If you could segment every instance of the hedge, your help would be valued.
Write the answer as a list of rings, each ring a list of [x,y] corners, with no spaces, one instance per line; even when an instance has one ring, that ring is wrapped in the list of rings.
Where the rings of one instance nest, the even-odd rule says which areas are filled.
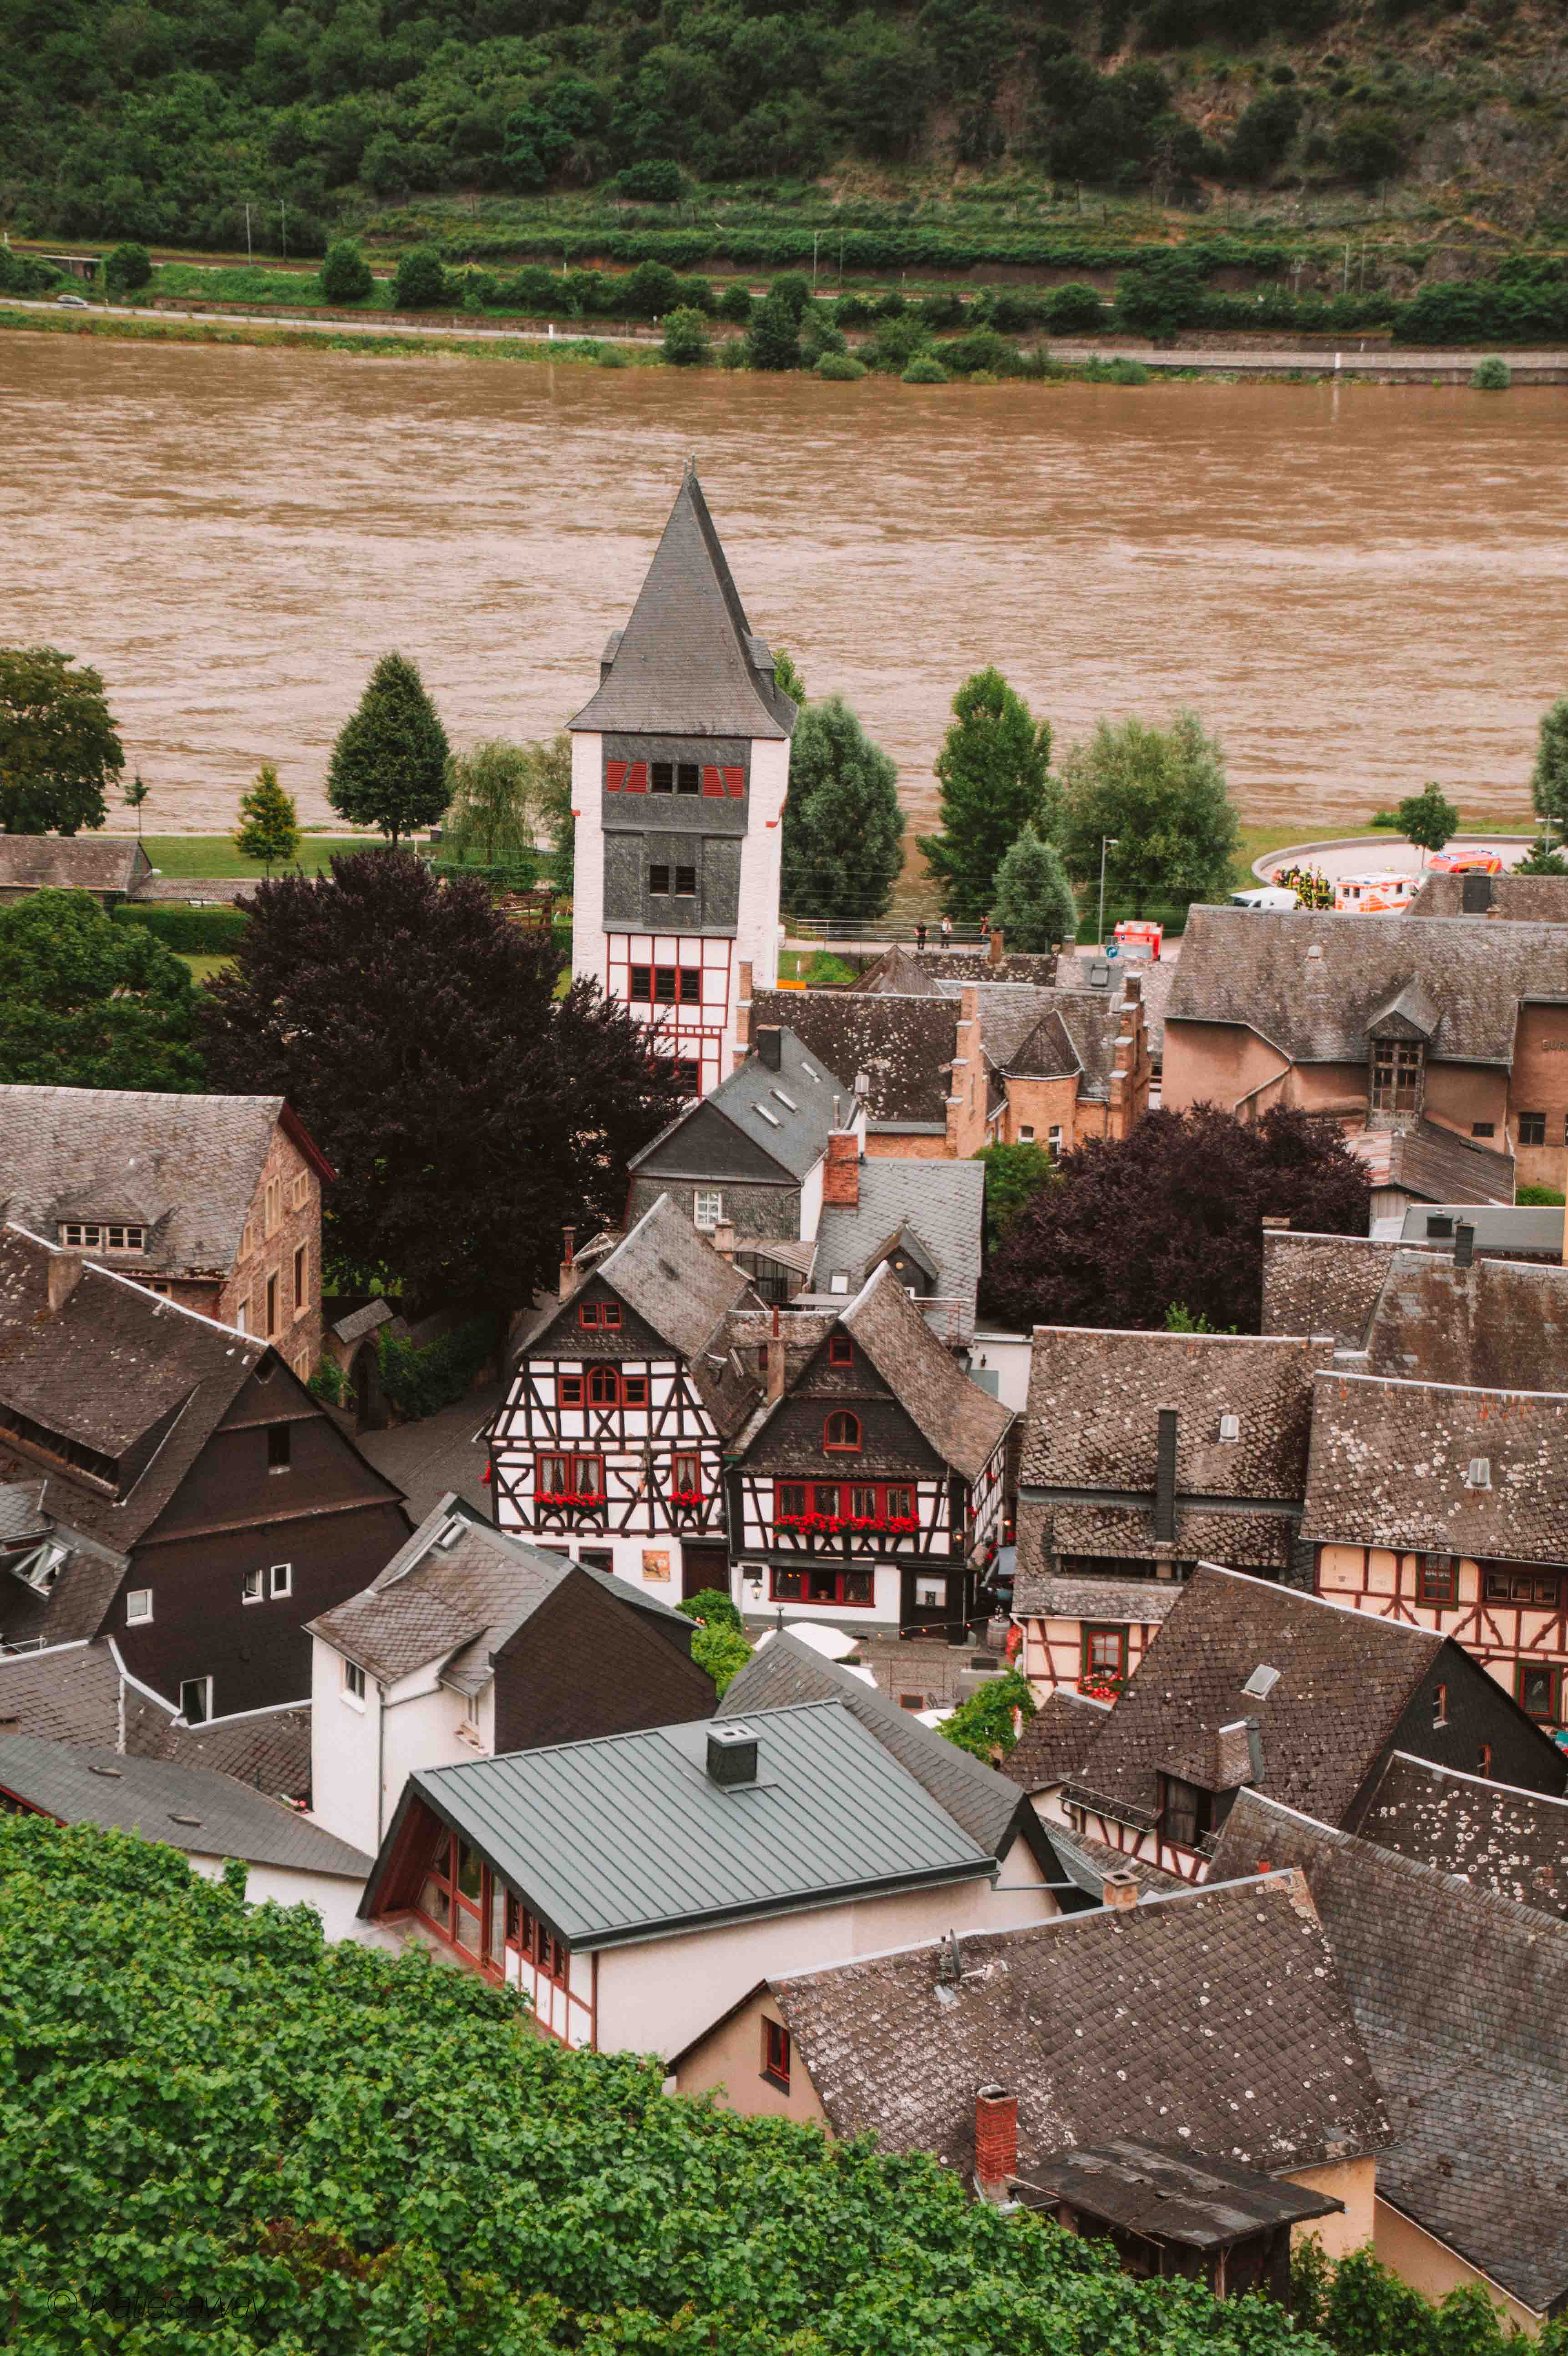
[[[377,1340],[383,1391],[388,1400],[411,1420],[424,1418],[461,1400],[496,1346],[496,1318],[487,1313],[456,1328],[422,1348],[382,1331]]]
[[[601,260],[629,265],[658,261],[676,270],[693,270],[718,260],[769,270],[816,262],[823,271],[843,269],[879,273],[921,266],[942,270],[967,269],[989,263],[1038,268],[1128,270],[1168,249],[1131,242],[1097,241],[1044,231],[1018,230],[1001,234],[901,225],[836,230],[831,224],[802,222],[703,227],[560,230],[544,223],[533,238],[525,230],[492,236],[464,234],[435,248],[453,265],[539,257],[555,263]],[[1249,268],[1267,274],[1281,272],[1300,257],[1284,245],[1231,237],[1192,241],[1178,250],[1206,273],[1220,268]]]
[[[250,918],[243,910],[230,906],[195,907],[178,905],[130,903],[119,905],[112,912],[115,922],[141,924],[150,929],[170,950],[182,955],[233,955],[243,937]]]

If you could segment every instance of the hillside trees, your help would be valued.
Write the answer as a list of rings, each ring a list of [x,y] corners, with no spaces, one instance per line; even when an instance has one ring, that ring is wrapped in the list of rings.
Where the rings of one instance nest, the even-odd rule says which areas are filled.
[[[49,647],[0,648],[0,827],[7,833],[75,832],[102,826],[107,813],[107,792],[124,767],[124,754],[106,701],[101,674],[90,667],[75,668],[74,658]]]

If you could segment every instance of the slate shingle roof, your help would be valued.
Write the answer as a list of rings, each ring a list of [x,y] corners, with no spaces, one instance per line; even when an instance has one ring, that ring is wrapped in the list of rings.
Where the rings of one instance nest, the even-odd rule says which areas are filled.
[[[1515,1188],[1514,1156],[1477,1145],[1425,1119],[1408,1131],[1364,1130],[1348,1141],[1349,1149],[1366,1167],[1373,1187],[1401,1189],[1417,1199],[1490,1206],[1512,1205]]]
[[[1076,1556],[1125,1559],[1129,1579],[1137,1577],[1137,1568],[1157,1558],[1185,1562],[1206,1559],[1275,1576],[1290,1566],[1296,1517],[1294,1514],[1243,1511],[1177,1505],[1174,1540],[1163,1547],[1157,1541],[1153,1505],[1089,1504],[1027,1499],[1019,1506],[1020,1546],[1031,1571],[1036,1566],[1057,1591],[1083,1583],[1082,1569],[1066,1559]],[[1118,1617],[1114,1610],[1102,1614],[1085,1603],[1086,1617]],[[1147,1616],[1158,1619],[1168,1607],[1168,1601]],[[1032,1600],[1024,1609],[1040,1609]]]
[[[998,2082],[1018,2094],[1020,2178],[1038,2158],[1117,2134],[1143,2135],[1269,2172],[1375,2151],[1388,2137],[1382,2103],[1336,1966],[1300,1876],[1285,1874],[1078,1915],[1028,1929],[962,1938],[959,1980],[946,1980],[947,1944],[918,1947],[770,1984],[800,2058],[837,2134],[872,2133],[886,2152],[930,2150],[965,2176],[973,2172],[976,2088]]]
[[[281,1119],[324,1173],[329,1170],[279,1096],[172,1095],[136,1091],[0,1085],[0,1215],[55,1242],[60,1220],[141,1224],[149,1229],[146,1250],[135,1256],[133,1269],[162,1274],[224,1275],[238,1257],[242,1230]]]
[[[1470,1388],[1332,1372],[1317,1377],[1303,1537],[1315,1541],[1554,1564],[1568,1564],[1568,1395]],[[1488,1485],[1468,1486],[1468,1470],[1477,1459],[1488,1465]]]
[[[1568,1801],[1458,1772],[1402,1752],[1393,1753],[1356,1826],[1359,1837],[1445,1872],[1461,1875],[1476,1889],[1557,1918],[1568,1918]]]
[[[885,1262],[842,1312],[839,1322],[867,1355],[931,1446],[955,1471],[970,1481],[976,1480],[1007,1434],[1013,1412],[974,1383],[936,1337]]]
[[[1114,1814],[1153,1821],[1162,1772],[1214,1790],[1232,1787],[1245,1776],[1227,1772],[1220,1733],[1249,1717],[1260,1721],[1264,1772],[1259,1787],[1286,1804],[1334,1824],[1342,1821],[1445,1642],[1437,1633],[1344,1609],[1291,1590],[1205,1565],[1193,1574],[1106,1720],[1074,1784]],[[1267,1696],[1242,1692],[1253,1671],[1265,1665],[1282,1672]]]
[[[1061,1784],[1076,1776],[1108,1714],[1109,1706],[1058,1687],[1040,1704],[1033,1718],[1026,1721],[1017,1745],[1002,1762],[1001,1772],[1013,1783],[1031,1794]]]
[[[619,1245],[599,1264],[596,1274],[617,1291],[640,1318],[688,1360],[694,1360],[715,1333],[726,1313],[753,1298],[747,1277],[721,1257],[664,1194],[649,1208]]]
[[[941,995],[863,994],[846,991],[758,991],[752,997],[752,1027],[772,1023],[791,1027],[807,1050],[850,1086],[863,1070],[869,1078],[868,1113],[872,1125],[945,1127],[951,1068],[956,1051],[957,1003]]]
[[[297,1704],[193,1729],[175,1725],[175,1711],[124,1676],[111,1639],[0,1657],[0,1736],[19,1733],[54,1740],[118,1749],[123,1736],[125,1751],[134,1757],[175,1759],[214,1769],[266,1792],[303,1800],[309,1794],[311,1771],[310,1707]]]
[[[1328,1334],[1342,1346],[1359,1349],[1398,1243],[1368,1237],[1265,1230],[1263,1238],[1263,1333],[1265,1336]]]
[[[1559,1390],[1568,1385],[1568,1270],[1563,1267],[1489,1258],[1461,1269],[1445,1253],[1402,1248],[1391,1259],[1381,1290],[1368,1322],[1364,1344],[1369,1371],[1472,1387]]]
[[[1488,877],[1492,908],[1486,920],[1568,925],[1568,877],[1501,874]],[[1458,874],[1429,873],[1405,912],[1412,918],[1449,918],[1461,916],[1464,878]]]
[[[868,967],[849,987],[859,992],[921,993],[934,991],[939,983],[1016,982],[1048,987],[1059,979],[1058,961],[1051,953],[1007,953],[993,958],[988,947],[923,949],[895,943]]]
[[[828,1294],[836,1272],[846,1274],[850,1293],[858,1291],[874,1262],[906,1231],[935,1266],[935,1296],[945,1305],[957,1302],[959,1336],[966,1341],[974,1333],[982,1252],[985,1166],[976,1161],[923,1160],[872,1156],[858,1165],[859,1203],[854,1208],[824,1203],[819,1216],[811,1286],[816,1295]]]
[[[1378,2195],[1539,2314],[1568,2298],[1568,2115],[1562,2094],[1568,2078],[1568,1927],[1427,1866],[1243,1793],[1231,1814],[1213,1865],[1216,1875],[1250,1869],[1260,1856],[1304,1870],[1386,2102],[1393,2140],[1378,2157]]]
[[[716,1113],[732,1125],[752,1151],[763,1152],[796,1181],[803,1178],[822,1157],[836,1118],[836,1103],[847,1117],[853,1109],[852,1087],[809,1053],[787,1025],[781,1030],[779,1070],[771,1069],[754,1050],[746,1061],[656,1136],[629,1164],[631,1174],[706,1176],[712,1166],[703,1149],[681,1134],[688,1130],[698,1138]]]
[[[773,660],[763,641],[752,634],[694,469],[688,466],[626,626],[611,639],[599,689],[568,724],[571,730],[784,739],[791,734],[795,707],[773,683]]]
[[[1562,926],[1462,918],[1439,925],[1392,915],[1369,921],[1356,915],[1313,911],[1271,912],[1195,906],[1189,914],[1166,1021],[1236,1024],[1255,1032],[1297,1062],[1366,1062],[1370,1052],[1370,1026],[1414,983],[1441,1012],[1430,1052],[1437,1058],[1511,1067],[1518,1008],[1526,996],[1568,1002],[1568,935]]]
[[[998,1071],[1009,1076],[1040,1077],[1082,1076],[1082,1095],[1090,1101],[1107,1099],[1122,1011],[1122,993],[1068,988],[1025,987],[1015,983],[982,981],[978,991],[984,1049]],[[958,998],[964,984],[955,981],[939,984],[944,995]]]
[[[130,893],[138,875],[147,875],[150,864],[137,840],[87,834],[66,837],[5,834],[0,837],[0,889],[80,889],[96,893]]]

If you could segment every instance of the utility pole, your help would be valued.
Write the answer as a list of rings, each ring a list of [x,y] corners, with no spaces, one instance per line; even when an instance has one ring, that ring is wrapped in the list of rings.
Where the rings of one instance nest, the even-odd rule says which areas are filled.
[[[1109,847],[1118,847],[1119,838],[1102,838],[1102,852],[1099,893],[1098,945],[1103,950],[1104,944],[1104,911],[1106,853]]]

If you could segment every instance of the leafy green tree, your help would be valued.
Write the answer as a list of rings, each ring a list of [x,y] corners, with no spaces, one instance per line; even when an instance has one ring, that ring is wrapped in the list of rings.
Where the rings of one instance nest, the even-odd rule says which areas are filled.
[[[752,1647],[745,1633],[741,1615],[729,1597],[720,1590],[702,1590],[676,1607],[699,1626],[691,1646],[691,1658],[713,1678],[717,1692],[721,1697],[732,1680],[752,1656]]]
[[[1102,719],[1088,741],[1072,747],[1061,770],[1065,809],[1063,848],[1069,872],[1083,884],[1099,879],[1102,839],[1115,839],[1106,867],[1108,888],[1130,898],[1140,916],[1151,899],[1219,900],[1227,894],[1240,838],[1239,822],[1226,786],[1221,745],[1205,734],[1195,713],[1181,710],[1163,731],[1134,719],[1115,723]]]
[[[463,860],[487,865],[529,858],[533,850],[533,811],[539,747],[496,739],[481,741],[464,753],[449,755],[446,778],[451,798],[443,831],[443,844]]]
[[[1457,831],[1460,812],[1445,798],[1436,782],[1432,782],[1417,796],[1405,797],[1396,807],[1401,832],[1425,853],[1440,851]]]
[[[996,1144],[982,1149],[974,1156],[985,1165],[984,1238],[987,1258],[998,1249],[1009,1227],[1042,1187],[1056,1182],[1056,1164],[1048,1148],[1031,1141],[1010,1144]]]
[[[898,803],[896,763],[869,739],[856,713],[837,693],[805,706],[795,728],[782,851],[782,893],[787,907],[836,919],[873,918],[885,913],[902,862],[904,819]]]
[[[74,659],[47,646],[31,648],[0,648],[0,826],[6,833],[75,833],[82,827],[100,828],[107,816],[106,792],[124,768],[124,755],[97,670],[74,668]]]
[[[570,897],[574,883],[574,819],[572,811],[571,737],[563,730],[548,741],[528,745],[533,780],[530,798],[539,823],[549,841],[549,871],[557,893]]]
[[[1557,697],[1543,714],[1539,726],[1538,745],[1530,780],[1534,810],[1550,825],[1555,825],[1561,836],[1568,828],[1568,694]]]
[[[1028,820],[997,867],[993,920],[1004,932],[1008,948],[1027,953],[1045,953],[1060,942],[1070,950],[1077,940],[1078,905],[1061,855],[1054,845],[1041,839]]]
[[[1302,112],[1301,98],[1291,89],[1280,89],[1253,99],[1240,116],[1230,144],[1227,159],[1232,173],[1244,180],[1264,180],[1284,161],[1298,131]]]
[[[1331,157],[1337,172],[1367,186],[1396,177],[1404,167],[1406,154],[1404,134],[1397,117],[1384,110],[1355,110],[1341,119],[1331,143]]]
[[[670,366],[688,367],[706,365],[711,355],[710,335],[707,318],[700,310],[682,306],[669,313],[665,318],[661,356]]]
[[[139,922],[115,922],[90,894],[50,890],[35,893],[0,908],[0,1082],[178,1092],[202,1089],[208,1083],[195,1041],[190,969]]]
[[[807,701],[805,682],[793,659],[786,650],[775,649],[774,665],[774,685],[791,699],[803,711]]]
[[[775,288],[752,310],[746,336],[747,355],[752,369],[778,372],[799,368],[801,358],[799,316]]]
[[[152,272],[151,257],[145,245],[134,242],[126,242],[116,246],[107,257],[103,265],[104,286],[107,292],[113,294],[139,290],[149,283]]]
[[[1029,1679],[1016,1667],[987,1680],[941,1724],[940,1731],[947,1740],[990,1764],[997,1764],[1015,1748],[1019,1736],[1018,1719],[1026,1721],[1035,1714],[1037,1707]]]
[[[938,884],[940,905],[950,916],[975,921],[990,912],[1000,862],[1027,823],[1051,833],[1056,814],[1056,798],[1049,777],[1051,735],[1049,722],[1035,723],[1027,704],[993,667],[968,678],[954,699],[952,722],[933,768],[940,784],[941,835],[922,840],[920,847]]]
[[[297,857],[300,837],[295,801],[281,787],[275,766],[264,762],[251,788],[240,800],[241,824],[233,836],[237,851],[244,857],[262,862],[269,878],[274,864],[286,864]]]
[[[727,320],[744,326],[750,321],[753,307],[753,298],[748,286],[741,280],[734,280],[727,286],[718,301],[719,315]]]
[[[122,788],[122,803],[135,811],[139,841],[143,832],[143,809],[151,790],[142,779],[138,770],[130,783]]]
[[[450,790],[445,771],[450,750],[445,733],[416,665],[394,651],[378,660],[357,711],[337,735],[329,767],[325,792],[332,808],[351,823],[376,826],[395,844],[401,836],[437,822],[448,806]]]
[[[431,247],[411,249],[399,259],[394,280],[393,306],[400,310],[416,310],[441,306],[448,301],[450,292],[445,270],[439,254]]]
[[[373,273],[358,245],[347,238],[334,242],[327,250],[317,278],[323,300],[339,305],[361,302],[373,292]]]
[[[1568,876],[1568,858],[1559,845],[1550,843],[1544,837],[1536,839],[1528,851],[1517,863],[1513,872],[1518,874]]]

